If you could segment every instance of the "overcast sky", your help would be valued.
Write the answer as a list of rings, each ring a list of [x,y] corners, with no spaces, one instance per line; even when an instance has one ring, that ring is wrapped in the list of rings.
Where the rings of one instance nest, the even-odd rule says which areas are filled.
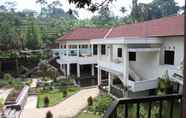
[[[38,11],[40,10],[40,6],[34,2],[37,0],[0,0],[0,4],[2,4],[7,1],[13,1],[11,2],[15,1],[17,6],[17,10],[30,9]],[[122,15],[120,11],[120,9],[123,5],[124,6],[127,8],[129,14],[129,12],[131,7],[132,1],[133,0],[117,0],[113,2],[110,6],[111,6],[111,10],[115,16],[120,16]],[[67,11],[69,8],[78,10],[79,14],[79,18],[82,19],[91,18],[94,14],[84,9],[79,9],[75,8],[75,6],[73,4],[69,5],[68,0],[58,0],[64,5],[62,6],[65,11]],[[179,4],[177,5],[183,6],[184,4],[184,0],[174,0]],[[153,0],[139,0],[139,2],[146,3],[148,3],[152,1]],[[55,0],[47,0],[48,3],[50,3]],[[101,1],[99,0],[97,0],[97,1]],[[92,0],[94,1],[96,1],[94,0]]]

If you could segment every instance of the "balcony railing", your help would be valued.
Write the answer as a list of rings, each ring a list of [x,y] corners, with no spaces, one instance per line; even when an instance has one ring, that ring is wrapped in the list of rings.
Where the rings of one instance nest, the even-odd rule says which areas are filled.
[[[182,112],[181,114],[182,108],[181,110],[182,99],[182,95],[178,94],[171,94],[173,95],[159,96],[153,96],[138,98],[131,98],[133,99],[124,98],[114,101],[104,114],[104,117],[102,118],[121,118],[119,117],[126,118],[144,118],[142,117],[150,118],[154,118],[151,116],[155,114],[155,116],[153,117],[160,118],[177,118],[181,117]],[[135,114],[135,116],[131,116],[131,112]],[[146,116],[143,116],[142,113],[145,114],[143,113],[146,112]],[[154,112],[155,109],[153,108],[157,108],[156,111],[156,115]],[[132,104],[134,109],[131,110],[131,106]],[[143,106],[143,111],[142,109]],[[135,108],[134,106],[135,104]],[[145,111],[144,110],[145,108]]]
[[[61,56],[67,56],[68,53],[68,56],[79,56],[77,55],[81,56],[84,56],[91,55],[92,51],[92,50],[88,48],[83,49],[79,48],[81,49],[73,48],[69,48],[71,49],[52,49],[53,53],[56,54],[56,53]]]

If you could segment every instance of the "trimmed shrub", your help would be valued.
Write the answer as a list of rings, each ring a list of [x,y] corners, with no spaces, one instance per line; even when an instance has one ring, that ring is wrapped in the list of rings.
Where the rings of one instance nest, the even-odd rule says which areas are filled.
[[[46,118],[53,118],[53,115],[51,111],[48,111],[46,114]]]
[[[6,80],[11,80],[13,77],[12,78],[11,74],[7,73],[5,75],[4,73],[3,79]]]
[[[93,98],[90,96],[89,98],[88,96],[87,103],[88,101],[88,106],[92,106],[93,102]]]
[[[68,93],[66,89],[64,89],[63,92],[63,97],[66,97]]]
[[[49,105],[49,100],[48,96],[45,96],[44,99],[44,107],[48,107]]]

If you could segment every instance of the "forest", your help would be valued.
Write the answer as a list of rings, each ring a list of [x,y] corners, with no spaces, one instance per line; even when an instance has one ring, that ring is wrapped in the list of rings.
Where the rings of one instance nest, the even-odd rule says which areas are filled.
[[[63,4],[58,0],[53,0],[53,2],[49,3],[45,0],[35,0],[36,3],[40,5],[40,11],[34,11],[30,9],[26,9],[21,11],[17,11],[15,2],[9,1],[11,0],[6,0],[6,2],[0,5],[0,53],[8,51],[32,49],[44,49],[49,47],[47,46],[54,44],[56,39],[64,35],[64,33],[68,32],[73,29],[79,27],[111,27],[144,21],[158,18],[166,16],[179,15],[183,14],[183,10],[184,10],[183,6],[178,6],[174,0],[154,0],[147,4],[143,3],[139,3],[138,0],[131,0],[132,4],[131,11],[129,14],[126,14],[127,11],[125,7],[121,7],[120,12],[124,15],[121,17],[115,16],[110,9],[110,4],[114,0],[106,0],[102,2],[104,3],[98,4],[94,3],[90,0],[84,0],[86,1],[78,0],[67,0],[72,4],[76,4],[77,8],[81,8],[89,10],[93,12],[97,12],[98,14],[89,19],[80,20],[78,16],[78,11],[70,9],[66,12],[63,8]]]

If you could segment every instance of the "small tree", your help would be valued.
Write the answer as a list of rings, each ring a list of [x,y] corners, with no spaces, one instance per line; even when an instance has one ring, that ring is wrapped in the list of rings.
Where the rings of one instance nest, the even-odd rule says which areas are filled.
[[[48,96],[45,96],[44,99],[44,107],[48,107],[49,105],[49,100]]]
[[[53,113],[52,115],[51,111],[48,111],[46,114],[46,118],[53,118]]]
[[[89,98],[88,96],[87,103],[88,101],[88,106],[92,106],[93,102],[93,98],[90,96]]]

